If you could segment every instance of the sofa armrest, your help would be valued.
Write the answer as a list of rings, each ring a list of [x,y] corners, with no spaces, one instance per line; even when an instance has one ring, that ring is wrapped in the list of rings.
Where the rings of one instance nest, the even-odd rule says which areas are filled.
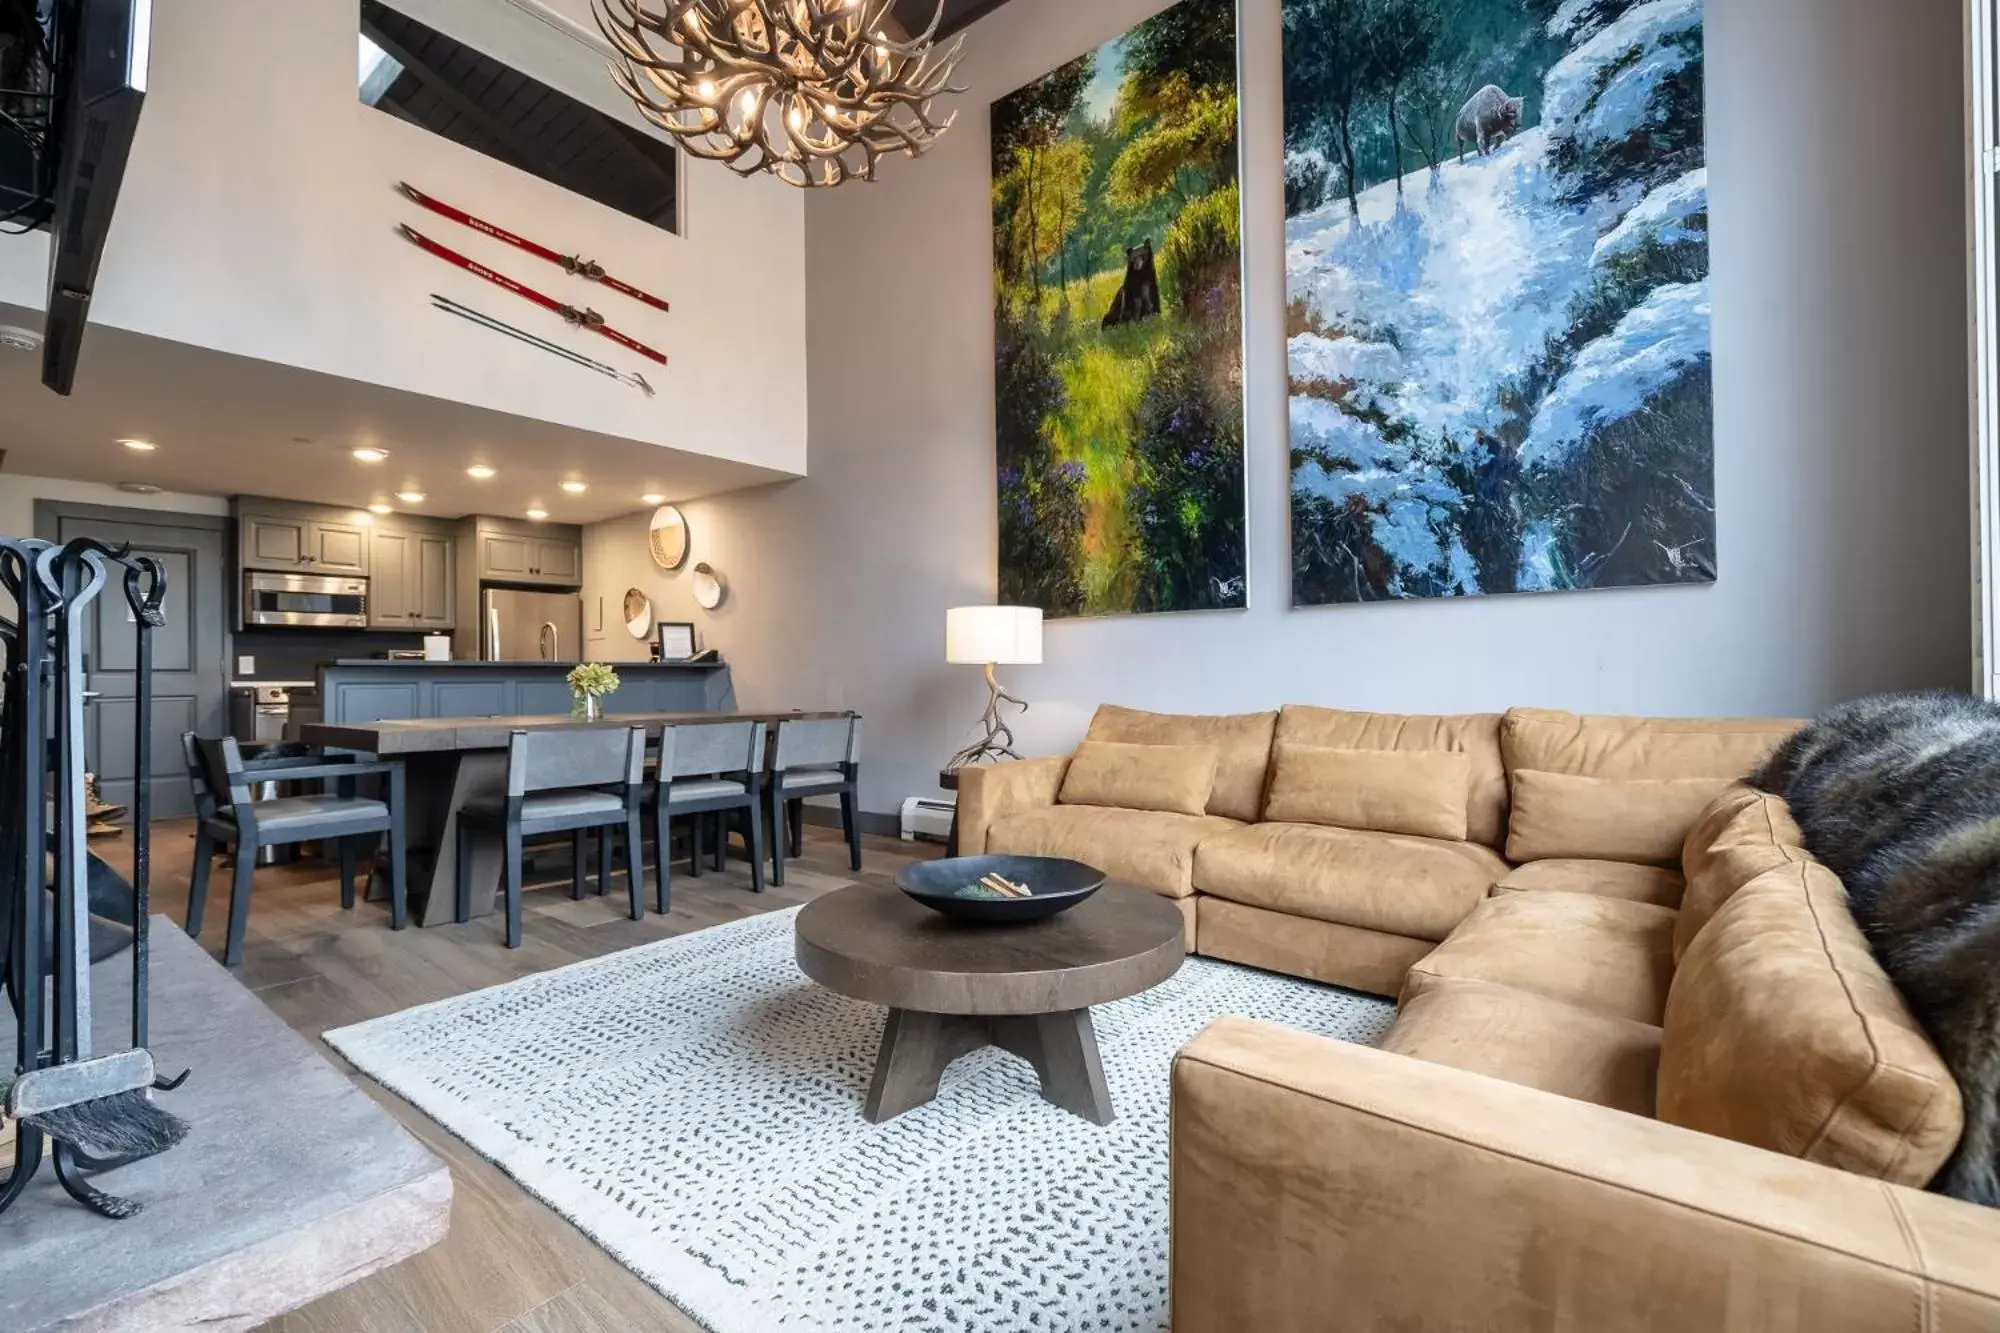
[[[967,856],[985,854],[988,831],[996,821],[1008,815],[1054,805],[1070,761],[1066,755],[990,765],[969,766],[959,771],[957,814],[960,852]]]
[[[1172,1093],[1172,1315],[1177,1331],[1383,1329],[1688,1333],[1781,1328],[1856,1333],[1892,1328],[1963,1330],[2000,1328],[2000,1213],[1474,1074],[1245,1019],[1222,1018],[1203,1031],[1175,1059]]]

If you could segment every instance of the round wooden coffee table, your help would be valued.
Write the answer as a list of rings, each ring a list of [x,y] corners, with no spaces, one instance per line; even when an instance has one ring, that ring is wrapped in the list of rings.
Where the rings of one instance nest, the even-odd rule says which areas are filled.
[[[864,1111],[877,1124],[934,1099],[945,1067],[959,1055],[994,1044],[1027,1060],[1037,1069],[1044,1099],[1098,1124],[1115,1118],[1091,1022],[1090,1007],[1137,994],[1174,976],[1184,958],[1184,920],[1173,902],[1134,887],[1108,883],[1087,901],[1049,920],[1023,925],[973,925],[950,920],[886,885],[858,884],[815,899],[796,918],[795,954],[804,974],[837,993],[890,1007]]]

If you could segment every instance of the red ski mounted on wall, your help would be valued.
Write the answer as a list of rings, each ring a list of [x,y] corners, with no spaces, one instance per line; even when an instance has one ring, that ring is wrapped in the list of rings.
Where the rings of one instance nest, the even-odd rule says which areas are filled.
[[[598,283],[663,312],[670,311],[669,303],[608,274],[602,266],[576,255],[564,255],[482,219],[426,194],[405,182],[399,182],[399,188],[409,199],[430,211],[563,268],[567,272]]]
[[[429,238],[406,224],[399,224],[399,230],[407,239],[429,253],[560,316],[572,326],[589,330],[661,365],[669,363],[665,355],[606,324],[602,315],[593,310],[569,305],[525,285]]]

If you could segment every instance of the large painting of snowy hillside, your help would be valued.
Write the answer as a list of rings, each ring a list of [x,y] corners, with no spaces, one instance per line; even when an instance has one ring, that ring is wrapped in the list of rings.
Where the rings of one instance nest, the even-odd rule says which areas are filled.
[[[1287,256],[1294,603],[1299,605],[1713,581],[1716,576],[1706,175],[1703,155],[1703,0],[1285,0]]]
[[[999,100],[991,110],[1000,600],[1042,608],[1051,617],[1237,608],[1246,605],[1244,436],[1235,0],[1185,0]]]

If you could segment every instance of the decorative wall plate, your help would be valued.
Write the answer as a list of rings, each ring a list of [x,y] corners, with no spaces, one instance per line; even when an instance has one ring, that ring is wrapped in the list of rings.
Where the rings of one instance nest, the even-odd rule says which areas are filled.
[[[660,568],[671,571],[679,569],[686,561],[690,547],[690,534],[685,518],[675,505],[661,505],[652,515],[649,526],[649,546],[652,557]]]
[[[712,611],[719,607],[727,595],[726,583],[720,573],[706,562],[696,563],[692,573],[691,586],[695,600],[702,609]]]
[[[654,611],[649,598],[638,588],[630,588],[623,597],[623,613],[627,630],[636,640],[646,640],[650,637],[654,621]]]

